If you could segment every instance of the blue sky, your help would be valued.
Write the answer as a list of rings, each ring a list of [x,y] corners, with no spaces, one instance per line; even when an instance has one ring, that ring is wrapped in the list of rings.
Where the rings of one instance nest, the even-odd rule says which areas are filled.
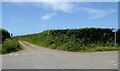
[[[59,3],[55,2],[3,2],[2,5],[2,28],[6,29],[7,30],[11,33],[13,33],[14,36],[19,35],[24,35],[28,34],[39,33],[45,30],[58,29],[67,29],[84,28],[88,27],[101,28],[118,28],[118,3],[116,2],[57,2]]]

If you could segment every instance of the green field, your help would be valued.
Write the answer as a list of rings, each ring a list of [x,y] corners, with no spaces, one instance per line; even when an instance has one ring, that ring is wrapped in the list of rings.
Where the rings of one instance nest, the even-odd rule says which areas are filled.
[[[52,30],[48,30],[41,33],[36,34],[32,34],[23,36],[17,36],[18,39],[22,41],[26,41],[30,43],[45,47],[54,49],[58,49],[68,51],[79,52],[96,51],[108,51],[119,50],[120,48],[120,42],[119,44],[120,36],[119,38],[120,34],[120,29],[117,33],[117,43],[118,44],[114,45],[114,32],[113,34],[112,29],[108,29],[92,28],[83,28],[81,29],[64,29]]]

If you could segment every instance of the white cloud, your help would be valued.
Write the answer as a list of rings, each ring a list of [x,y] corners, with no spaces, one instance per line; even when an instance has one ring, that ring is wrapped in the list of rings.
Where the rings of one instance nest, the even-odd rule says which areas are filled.
[[[50,9],[51,11],[51,9],[55,11],[61,11],[67,13],[71,13],[77,11],[79,8],[79,11],[83,11],[88,13],[88,18],[91,19],[100,18],[111,14],[117,11],[116,9],[111,9],[105,10],[101,9],[97,9],[86,7],[79,7],[81,6],[79,3],[79,5],[68,2],[43,2],[43,8],[46,9]],[[41,6],[40,4],[39,6]]]
[[[43,5],[44,8],[47,9],[51,9],[55,11],[60,11],[64,12],[69,13],[73,11],[74,5],[70,3],[66,2],[44,2]]]
[[[87,13],[85,14],[88,14],[88,19],[94,19],[103,17],[111,14],[117,11],[116,9],[107,9],[105,10],[103,9],[89,8],[89,6],[87,7],[83,7],[85,6],[89,4],[90,3],[86,4],[85,2],[85,5],[81,5],[84,3],[78,3],[64,2],[43,2],[29,3],[21,3],[17,2],[19,3],[13,3],[15,4],[21,7],[21,6],[24,7],[29,7],[30,5],[41,8],[48,10],[53,10],[55,12],[61,11],[65,13],[72,13],[77,11],[80,12],[82,11]],[[48,19],[57,14],[58,13],[53,13],[49,14],[45,14],[47,15],[40,17],[45,20],[46,19]]]
[[[49,19],[53,16],[57,15],[57,13],[49,13],[51,14],[46,14],[46,15],[41,17],[41,19],[45,20]]]
[[[113,13],[117,11],[116,9],[104,10],[96,9],[83,7],[78,8],[81,10],[79,11],[83,11],[88,13],[89,15],[88,19],[89,18],[90,19],[94,19],[103,17]]]

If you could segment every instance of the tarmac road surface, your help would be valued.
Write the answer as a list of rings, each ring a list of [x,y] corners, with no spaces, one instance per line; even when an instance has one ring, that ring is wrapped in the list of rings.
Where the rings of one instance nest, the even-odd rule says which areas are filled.
[[[27,42],[23,42],[19,41],[23,48],[23,50],[18,52],[8,54],[4,55],[2,55],[2,69],[118,69],[118,51],[114,51],[100,52],[82,52],[84,53],[76,52],[68,52],[60,50],[45,48],[35,45],[31,44]]]

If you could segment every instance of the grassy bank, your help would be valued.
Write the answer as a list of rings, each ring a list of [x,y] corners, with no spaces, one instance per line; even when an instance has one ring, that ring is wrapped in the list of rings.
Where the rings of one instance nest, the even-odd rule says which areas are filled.
[[[113,34],[112,29],[108,29],[92,28],[84,28],[80,29],[71,29],[49,30],[45,31],[41,33],[28,35],[23,36],[19,36],[17,37],[19,40],[26,41],[30,43],[31,43],[41,46],[50,48],[54,49],[58,49],[68,51],[75,51],[73,52],[80,51],[82,52],[87,51],[108,51],[119,50],[120,48],[120,42],[119,44],[120,36],[119,38],[120,34],[120,29],[117,33],[117,45],[114,45],[114,32]]]
[[[0,33],[2,37],[0,39],[1,40],[3,41],[0,41],[0,54],[5,54],[18,51],[22,49],[21,46],[16,39],[10,39],[10,34],[7,30],[3,29],[0,28]]]
[[[13,52],[20,51],[22,49],[21,46],[17,40],[13,39],[12,40],[10,39],[7,40],[2,43],[2,48],[0,46],[0,52],[2,50],[2,53],[0,54],[5,54]]]

